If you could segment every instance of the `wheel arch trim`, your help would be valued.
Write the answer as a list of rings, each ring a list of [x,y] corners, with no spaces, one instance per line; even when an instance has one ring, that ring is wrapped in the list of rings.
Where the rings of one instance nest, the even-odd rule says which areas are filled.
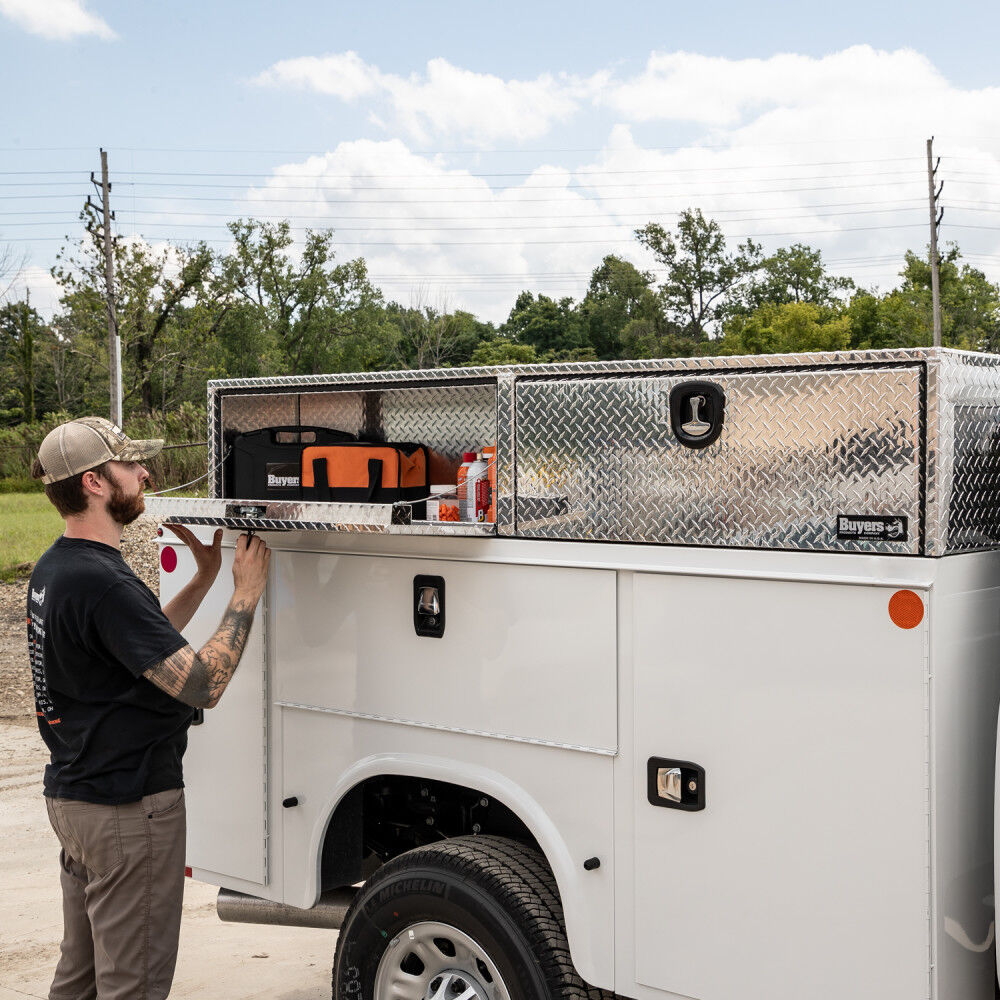
[[[288,899],[291,904],[309,908],[319,899],[322,850],[326,833],[336,811],[348,793],[366,780],[381,776],[399,776],[441,781],[472,788],[500,801],[521,820],[535,839],[553,872],[562,902],[570,951],[576,968],[585,981],[608,988],[613,986],[595,982],[596,964],[592,959],[586,915],[588,906],[570,850],[554,822],[536,799],[516,783],[498,772],[481,766],[433,756],[380,753],[360,759],[344,772],[316,812],[320,819],[311,830],[308,850],[315,863],[311,871],[311,881],[299,901]]]

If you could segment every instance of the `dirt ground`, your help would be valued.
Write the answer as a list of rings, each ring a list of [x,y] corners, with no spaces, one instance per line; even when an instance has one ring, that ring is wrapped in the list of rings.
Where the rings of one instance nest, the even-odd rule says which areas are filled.
[[[57,842],[49,827],[41,791],[41,777],[47,755],[36,729],[26,650],[25,617],[27,580],[0,584],[0,845],[0,1000],[20,1000],[25,997],[45,998],[58,955],[62,929]],[[222,923],[215,914],[216,887],[188,879],[186,885],[178,963],[171,998],[212,998],[216,1000],[317,1000],[330,995],[330,976],[336,933],[322,930]],[[149,527],[123,547],[123,553],[148,583],[155,583],[156,554]]]

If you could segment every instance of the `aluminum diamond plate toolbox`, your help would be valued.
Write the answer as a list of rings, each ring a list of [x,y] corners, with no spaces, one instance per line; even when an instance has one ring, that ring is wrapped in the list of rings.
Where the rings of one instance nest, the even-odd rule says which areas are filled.
[[[881,370],[783,371],[772,373],[722,374],[710,380],[724,391],[725,411],[721,435],[709,448],[683,447],[670,424],[669,397],[681,378],[661,377],[524,382],[516,389],[517,532],[524,536],[705,545],[902,552],[919,553],[921,505],[920,369],[907,367]],[[898,517],[906,527],[893,542],[838,539],[838,517]]]
[[[889,351],[610,362],[300,376],[209,383],[209,446],[214,496],[224,496],[223,463],[229,434],[266,426],[302,423],[335,427],[373,439],[421,441],[432,449],[432,482],[452,482],[462,450],[497,442],[496,535],[534,538],[938,555],[1000,546],[1000,356],[918,347]],[[685,428],[715,428],[701,441],[684,440]],[[685,395],[685,387],[696,382],[710,387]]]

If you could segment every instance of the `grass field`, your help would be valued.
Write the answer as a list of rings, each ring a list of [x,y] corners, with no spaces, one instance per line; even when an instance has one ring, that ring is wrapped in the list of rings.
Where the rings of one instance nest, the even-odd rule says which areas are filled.
[[[32,565],[62,531],[65,524],[43,493],[15,493],[0,496],[0,580],[10,580],[21,575],[26,575]]]

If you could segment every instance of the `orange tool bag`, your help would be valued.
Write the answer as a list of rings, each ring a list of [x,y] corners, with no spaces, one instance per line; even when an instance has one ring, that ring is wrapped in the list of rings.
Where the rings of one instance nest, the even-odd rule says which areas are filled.
[[[429,467],[427,451],[423,445],[409,443],[383,444],[364,442],[346,442],[341,444],[306,447],[302,453],[302,496],[304,500],[336,502],[387,503],[425,499],[429,493]]]

